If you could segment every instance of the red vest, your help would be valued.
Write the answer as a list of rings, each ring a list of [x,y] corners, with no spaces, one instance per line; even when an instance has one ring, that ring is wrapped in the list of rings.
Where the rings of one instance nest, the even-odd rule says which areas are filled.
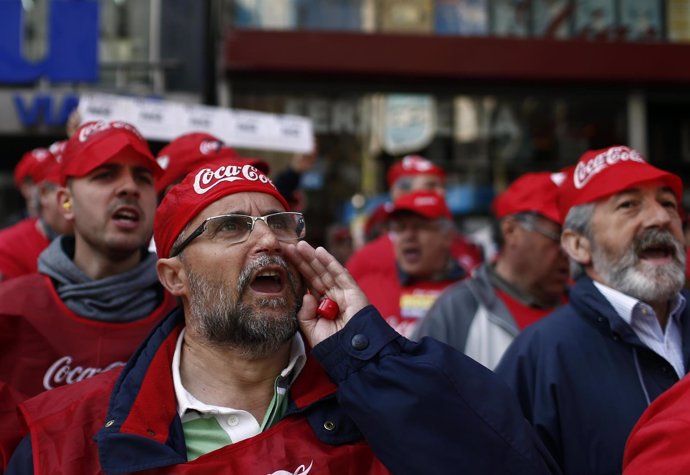
[[[37,218],[27,218],[10,227],[0,231],[0,281],[30,274],[37,272],[39,255],[49,244],[48,239],[37,230]]]
[[[194,461],[136,472],[147,474],[233,474],[284,475],[288,474],[379,475],[391,474],[375,456],[364,440],[342,445],[330,445],[318,440],[303,413],[289,416],[259,435],[205,454]],[[104,473],[100,465],[98,448],[93,437],[106,423],[107,410],[115,382],[121,372],[117,369],[75,385],[44,393],[22,404],[22,410],[31,432],[35,475],[55,475],[69,473],[88,475]],[[138,396],[117,436],[132,437],[132,442],[140,446],[136,453],[158,451],[153,447],[168,442],[171,434],[167,431],[176,412],[170,367],[173,346],[180,329],[166,338],[166,342],[156,353],[141,384],[137,384]],[[316,361],[311,358],[290,391],[298,407],[303,407],[333,393],[334,388]],[[101,448],[101,456],[118,457],[110,450]],[[127,450],[119,448],[116,453],[126,455]]]
[[[112,368],[123,365],[156,324],[177,305],[176,299],[166,292],[163,302],[148,316],[143,319],[128,323],[112,323],[92,320],[81,317],[67,308],[58,296],[49,278],[38,273],[8,281],[0,284],[0,378],[18,391],[28,396],[33,396],[45,390],[80,381]]]

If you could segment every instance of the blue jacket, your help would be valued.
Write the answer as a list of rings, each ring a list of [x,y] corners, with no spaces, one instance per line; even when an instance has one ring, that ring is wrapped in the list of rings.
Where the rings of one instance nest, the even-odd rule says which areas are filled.
[[[211,452],[191,462],[186,462],[186,449],[169,373],[174,342],[183,324],[182,310],[175,310],[149,337],[118,376],[110,371],[83,382],[41,394],[25,403],[22,409],[31,430],[31,439],[26,438],[13,456],[6,474],[33,473],[125,473],[160,467],[159,473],[269,473],[256,465],[257,461],[276,461],[275,467],[289,468],[291,474],[297,465],[293,454],[299,453],[305,469],[311,459],[315,473],[346,474],[379,473],[382,466],[394,474],[449,473],[482,474],[530,474],[560,473],[551,458],[526,420],[509,389],[490,371],[447,346],[427,338],[417,345],[394,332],[372,306],[363,309],[340,331],[317,346],[290,391],[290,408],[283,420],[260,435]],[[237,467],[237,460],[249,453],[254,464]],[[32,454],[44,466],[33,467]]]
[[[566,474],[587,475],[620,473],[625,442],[635,423],[652,400],[679,380],[671,365],[643,344],[628,324],[622,320],[588,277],[581,277],[571,289],[569,303],[523,331],[505,353],[496,370],[516,392],[524,412]],[[683,354],[686,369],[690,355],[690,310],[686,307],[682,316]]]

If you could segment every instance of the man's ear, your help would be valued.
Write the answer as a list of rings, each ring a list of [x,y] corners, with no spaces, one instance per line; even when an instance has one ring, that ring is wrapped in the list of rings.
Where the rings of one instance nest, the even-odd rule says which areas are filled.
[[[179,297],[186,293],[186,274],[183,266],[179,258],[160,258],[156,264],[156,269],[160,283],[172,294]]]
[[[513,217],[509,216],[501,220],[499,224],[504,247],[510,243],[514,242],[513,237],[516,233],[519,226],[517,222]]]
[[[569,257],[584,266],[590,265],[592,261],[592,256],[591,243],[589,239],[583,235],[576,232],[570,229],[564,229],[561,235],[561,245],[563,249]]]
[[[56,198],[58,202],[59,208],[63,216],[67,221],[72,222],[74,221],[74,217],[73,204],[71,192],[69,188],[65,187],[59,187],[56,194]]]

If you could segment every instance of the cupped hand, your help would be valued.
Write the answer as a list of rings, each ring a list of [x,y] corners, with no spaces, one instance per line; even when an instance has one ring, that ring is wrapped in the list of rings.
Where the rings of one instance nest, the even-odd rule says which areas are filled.
[[[322,247],[314,248],[305,241],[301,241],[295,244],[289,244],[285,246],[286,257],[294,264],[306,281],[310,291],[303,299],[303,304],[298,314],[299,324],[306,339],[312,347],[339,331],[356,313],[368,304],[366,296],[346,269],[329,253]],[[317,297],[328,297],[339,305],[339,313],[335,319],[319,318],[316,313],[318,302]]]

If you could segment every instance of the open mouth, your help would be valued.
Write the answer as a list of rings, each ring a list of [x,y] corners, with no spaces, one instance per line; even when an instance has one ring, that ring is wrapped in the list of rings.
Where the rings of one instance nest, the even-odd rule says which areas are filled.
[[[249,285],[250,289],[256,293],[271,294],[276,294],[280,293],[284,290],[286,278],[285,273],[283,269],[275,268],[267,269],[265,268],[258,271],[254,276]]]
[[[112,215],[112,219],[122,226],[127,227],[132,227],[136,225],[141,219],[140,214],[135,208],[129,207],[121,207],[116,209]]]
[[[647,261],[667,261],[675,257],[675,250],[672,246],[665,244],[655,244],[644,247],[638,253],[639,259]]]
[[[421,258],[422,254],[421,249],[415,246],[416,247],[410,247],[402,249],[401,252],[403,259],[409,262],[416,262]]]

